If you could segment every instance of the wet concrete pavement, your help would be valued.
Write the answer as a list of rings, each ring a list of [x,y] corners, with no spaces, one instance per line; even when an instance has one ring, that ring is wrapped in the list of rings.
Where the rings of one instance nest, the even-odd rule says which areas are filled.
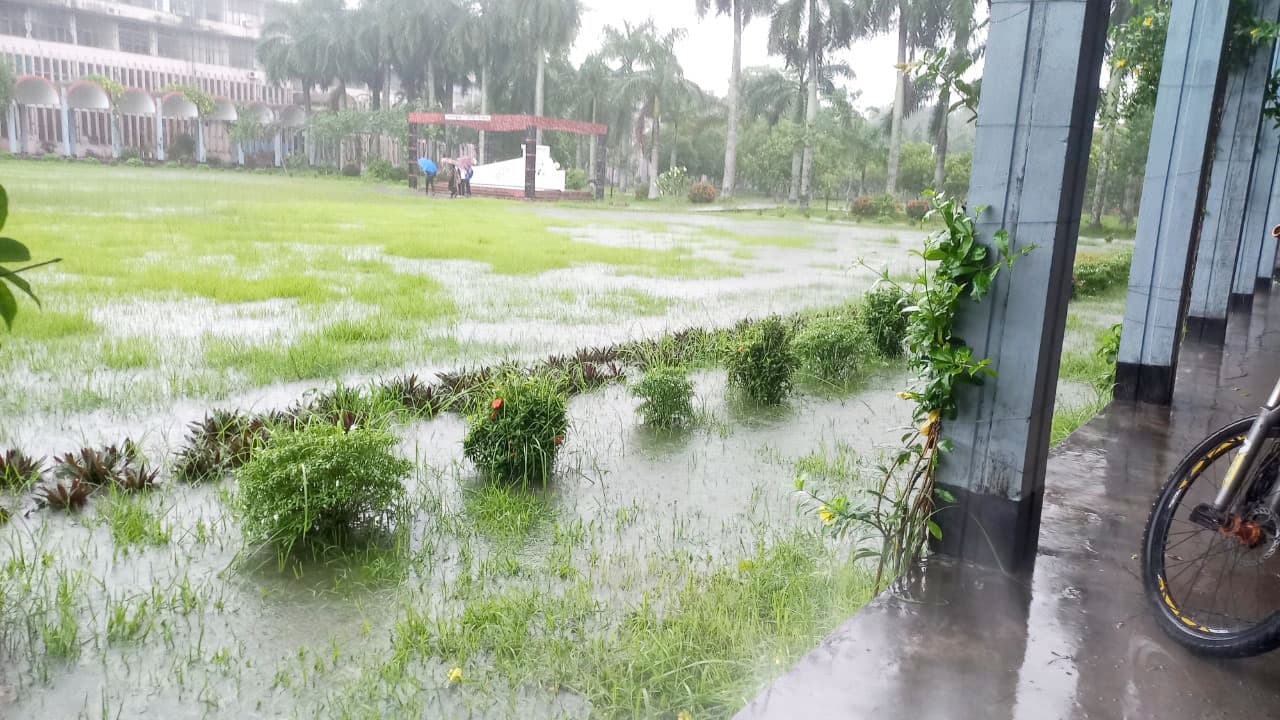
[[[1280,374],[1280,299],[1261,292],[1249,310],[1231,317],[1225,345],[1187,339],[1182,350],[1173,406],[1114,405],[1058,447],[1049,461],[1038,556],[1029,576],[1013,576],[935,558],[891,592],[881,595],[827,638],[737,715],[738,720],[809,718],[1015,719],[1094,718],[1280,718],[1280,652],[1239,662],[1197,658],[1166,638],[1156,625],[1143,597],[1138,554],[1143,527],[1153,496],[1178,460],[1198,439],[1231,420],[1255,412]]]

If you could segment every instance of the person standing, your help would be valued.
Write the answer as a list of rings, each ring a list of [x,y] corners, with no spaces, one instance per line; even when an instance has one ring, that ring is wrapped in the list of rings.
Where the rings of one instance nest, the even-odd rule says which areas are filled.
[[[430,196],[433,192],[434,181],[438,170],[437,166],[433,160],[427,157],[423,157],[418,160],[418,166],[425,178],[424,186],[424,192]]]
[[[461,185],[462,193],[467,197],[471,197],[471,179],[473,175],[473,162],[470,156],[464,155],[458,159],[458,163],[461,174]]]

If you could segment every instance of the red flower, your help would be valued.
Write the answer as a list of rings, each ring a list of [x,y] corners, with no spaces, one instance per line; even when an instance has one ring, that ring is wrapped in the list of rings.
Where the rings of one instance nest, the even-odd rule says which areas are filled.
[[[490,407],[494,410],[498,410],[502,408],[504,402],[503,398],[500,397],[493,400]]]
[[[744,346],[740,346],[737,348],[737,352],[740,353],[744,352]]]
[[[564,441],[564,436],[556,436],[553,441],[556,446],[562,445]]]

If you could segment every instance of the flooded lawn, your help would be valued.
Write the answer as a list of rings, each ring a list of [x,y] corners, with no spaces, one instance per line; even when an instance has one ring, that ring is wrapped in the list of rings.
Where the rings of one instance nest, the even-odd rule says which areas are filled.
[[[284,408],[311,390],[412,372],[429,381],[441,373],[621,343],[690,327],[727,327],[744,318],[840,306],[862,296],[881,267],[901,277],[924,231],[745,215],[595,211],[484,201],[446,202],[342,180],[0,162],[11,197],[10,231],[40,254],[62,255],[65,263],[33,280],[46,302],[43,313],[26,307],[0,350],[0,444],[46,455],[133,438],[162,475],[158,488],[135,496],[98,493],[80,513],[37,508],[29,491],[0,496],[14,517],[0,528],[0,717],[314,718],[461,717],[486,718],[727,717],[869,596],[872,580],[793,493],[796,475],[834,494],[870,483],[877,460],[909,422],[909,406],[894,395],[908,383],[901,367],[882,362],[840,393],[803,384],[781,408],[761,410],[744,406],[715,366],[693,372],[698,423],[686,432],[662,433],[641,426],[627,384],[614,383],[571,398],[563,453],[546,488],[511,488],[484,482],[461,452],[466,423],[454,413],[396,424],[397,453],[413,463],[400,523],[353,552],[323,551],[302,561],[246,544],[234,511],[235,481],[187,485],[170,477],[188,426],[214,407],[263,412]],[[1121,314],[1123,288],[1071,304],[1055,438],[1097,411],[1100,339]]]

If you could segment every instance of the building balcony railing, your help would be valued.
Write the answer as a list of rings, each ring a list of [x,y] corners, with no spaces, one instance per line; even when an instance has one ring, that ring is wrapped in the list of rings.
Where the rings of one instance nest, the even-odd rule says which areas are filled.
[[[265,74],[260,70],[247,69],[193,62],[112,50],[41,41],[20,37],[0,35],[0,54],[21,55],[74,62],[93,63],[132,69],[198,77],[219,80],[266,84]]]
[[[32,4],[72,9],[95,14],[143,23],[156,24],[168,27],[185,28],[229,37],[256,40],[261,34],[262,20],[251,16],[242,16],[238,23],[200,18],[190,15],[137,6],[112,0],[33,0]]]

